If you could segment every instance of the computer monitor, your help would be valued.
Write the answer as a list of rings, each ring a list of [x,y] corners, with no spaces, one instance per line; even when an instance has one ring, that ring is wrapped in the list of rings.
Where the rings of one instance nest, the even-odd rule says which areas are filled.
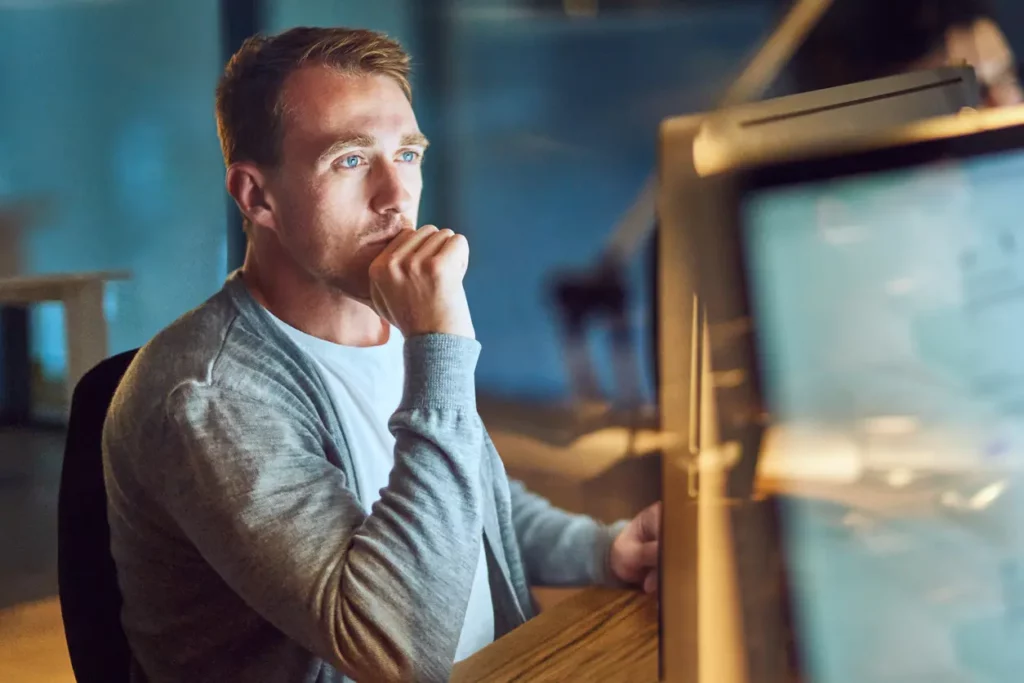
[[[774,500],[773,551],[761,556],[780,558],[786,592],[765,589],[773,573],[765,564],[737,575],[744,613],[755,611],[766,595],[788,595],[788,623],[775,624],[780,632],[791,631],[803,680],[824,683],[863,681],[1008,681],[1020,678],[1024,629],[1024,534],[1017,531],[1024,505],[1024,229],[1017,218],[1018,195],[1024,184],[1024,107],[931,120],[833,149],[794,152],[793,158],[734,173],[729,218],[701,238],[713,261],[703,270],[713,373],[737,380],[714,393],[720,422],[769,433],[759,450],[760,492]],[[749,651],[772,629],[752,618],[743,629]]]
[[[674,436],[675,446],[664,450],[662,473],[664,524],[673,531],[662,542],[662,572],[677,578],[662,583],[662,662],[667,681],[690,681],[698,676],[693,654],[698,606],[696,556],[700,554],[694,500],[699,486],[694,464],[697,454],[723,441],[736,447],[723,452],[736,460],[725,483],[727,497],[750,496],[763,429],[716,414],[713,394],[727,389],[736,376],[711,372],[708,357],[730,351],[711,337],[712,354],[704,345],[703,305],[699,301],[707,288],[714,288],[721,269],[716,240],[709,238],[728,217],[731,175],[726,171],[764,162],[805,148],[856,140],[894,125],[952,113],[978,105],[980,93],[970,66],[930,70],[728,108],[711,114],[680,117],[663,122],[661,133],[658,202],[658,272],[659,399],[662,431]],[[718,336],[735,333],[719,327],[711,331]],[[747,387],[733,387],[733,397]]]
[[[957,67],[942,67],[908,73],[731,107],[717,111],[706,117],[696,141],[697,149],[696,160],[698,173],[704,176],[778,156],[799,145],[860,135],[923,119],[946,115],[980,105],[981,93],[974,69],[965,65]]]
[[[955,113],[978,106],[980,93],[972,67],[963,66],[927,70],[739,106],[704,115],[692,115],[668,120],[662,124],[659,200],[659,305],[661,413],[663,430],[692,437],[701,434],[701,412],[693,407],[702,392],[699,372],[695,372],[693,358],[700,354],[700,335],[692,336],[690,309],[685,299],[702,288],[700,271],[708,271],[712,282],[719,265],[709,249],[714,250],[714,240],[707,246],[698,243],[703,232],[712,231],[727,216],[730,175],[726,172],[794,154],[797,150],[852,141],[902,124]],[[707,447],[720,439],[735,440],[744,437],[718,419],[705,419],[704,438],[691,447]],[[754,472],[745,460],[734,478],[737,492],[749,491]],[[757,448],[756,434],[745,435],[756,440],[744,444],[746,450]],[[680,351],[689,347],[692,353],[680,355]]]

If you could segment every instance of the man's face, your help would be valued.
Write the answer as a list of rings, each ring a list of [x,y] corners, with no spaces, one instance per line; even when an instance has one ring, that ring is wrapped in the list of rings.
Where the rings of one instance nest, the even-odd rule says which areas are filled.
[[[419,129],[413,110],[400,85],[390,77],[378,75],[347,75],[323,66],[308,66],[289,76],[283,90],[283,133],[279,166],[268,173],[266,192],[273,205],[277,240],[293,261],[315,279],[355,298],[370,299],[368,265],[403,226],[415,226],[422,187],[421,161],[427,144]]]

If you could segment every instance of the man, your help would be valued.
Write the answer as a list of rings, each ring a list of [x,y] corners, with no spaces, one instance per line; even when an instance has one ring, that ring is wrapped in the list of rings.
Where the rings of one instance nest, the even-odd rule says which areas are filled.
[[[452,665],[532,616],[529,584],[623,583],[655,588],[659,508],[653,506],[628,524],[605,527],[588,518],[561,512],[508,479],[475,409],[474,371],[479,349],[462,284],[469,253],[465,237],[429,226],[414,230],[422,185],[421,164],[427,144],[411,107],[408,58],[399,45],[377,32],[299,27],[272,38],[251,38],[229,62],[217,91],[217,121],[227,168],[226,186],[245,218],[249,240],[244,266],[212,299],[168,327],[138,354],[116,395],[105,429],[104,448],[113,552],[124,598],[123,621],[143,681],[446,681]]]

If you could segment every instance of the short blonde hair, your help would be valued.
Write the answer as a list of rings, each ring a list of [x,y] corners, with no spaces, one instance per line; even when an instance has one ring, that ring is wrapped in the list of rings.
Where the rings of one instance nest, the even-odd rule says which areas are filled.
[[[280,160],[284,108],[280,95],[288,76],[302,67],[312,64],[321,64],[345,73],[386,75],[400,84],[408,99],[412,101],[412,91],[409,79],[410,59],[398,42],[379,32],[359,29],[298,27],[270,37],[258,35],[248,39],[229,61],[219,82],[216,93],[217,128],[225,164],[246,161],[274,167]]]

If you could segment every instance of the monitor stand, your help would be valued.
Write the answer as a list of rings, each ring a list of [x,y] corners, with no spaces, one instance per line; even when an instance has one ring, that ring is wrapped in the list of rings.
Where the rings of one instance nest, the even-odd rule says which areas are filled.
[[[697,284],[693,229],[658,230],[659,395],[662,431],[668,443],[662,450],[663,531],[660,558],[660,680],[672,683],[777,683],[773,666],[746,651],[743,614],[759,612],[755,605],[729,610],[715,609],[723,601],[738,605],[738,591],[749,569],[755,568],[763,553],[747,543],[759,537],[758,525],[763,523],[764,504],[748,496],[731,502],[724,493],[735,488],[728,485],[728,449],[713,449],[717,443],[707,326]],[[751,59],[720,102],[722,108],[759,100],[831,4],[831,0],[797,0],[772,34]],[[661,129],[662,136],[678,136],[681,144],[661,146],[674,151],[659,159],[660,168],[686,169],[692,175],[673,188],[659,187],[657,213],[661,224],[690,227],[687,221],[705,219],[701,214],[714,210],[714,200],[708,201],[707,188],[697,174],[693,146],[705,115],[675,118]],[[738,570],[735,565],[738,552],[744,556]],[[738,545],[730,541],[735,526]],[[688,206],[700,208],[696,212],[683,211]]]

